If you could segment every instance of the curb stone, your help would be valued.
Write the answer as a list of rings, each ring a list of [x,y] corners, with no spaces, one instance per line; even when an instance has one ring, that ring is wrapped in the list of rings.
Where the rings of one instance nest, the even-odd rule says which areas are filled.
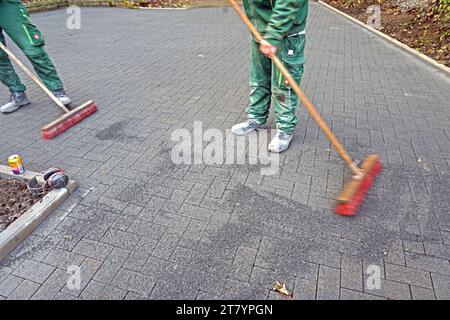
[[[66,188],[56,190],[52,190],[43,198],[23,214],[15,221],[7,227],[4,231],[0,232],[0,261],[6,257],[11,252],[21,243],[62,203],[77,187],[77,182],[70,180]],[[0,165],[0,177],[7,178],[13,178],[21,180],[28,180],[35,176],[37,177],[39,182],[43,182],[43,176],[44,175],[27,170],[23,175],[15,175],[10,172],[10,168],[8,166]]]

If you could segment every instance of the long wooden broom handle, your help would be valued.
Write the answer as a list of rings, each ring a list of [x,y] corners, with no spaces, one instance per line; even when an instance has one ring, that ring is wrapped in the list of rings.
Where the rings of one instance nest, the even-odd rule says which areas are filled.
[[[16,57],[0,40],[0,47],[9,57],[11,59],[37,84],[58,106],[59,107],[66,113],[70,112],[66,106],[54,96],[54,95],[35,75]]]
[[[319,126],[340,155],[355,175],[360,175],[361,173],[360,169],[355,164],[335,135],[332,132],[310,101],[303,92],[277,56],[273,56],[271,59],[289,84],[301,100],[303,104],[312,117]],[[241,8],[236,2],[235,0],[228,0],[239,16],[249,29],[258,42],[262,42],[263,38],[256,28],[253,25]]]

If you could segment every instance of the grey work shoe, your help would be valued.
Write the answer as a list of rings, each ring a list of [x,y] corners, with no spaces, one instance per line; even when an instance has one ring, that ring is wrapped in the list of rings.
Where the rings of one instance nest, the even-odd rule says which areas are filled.
[[[68,97],[63,89],[55,91],[52,92],[58,100],[66,106],[70,104],[72,102],[70,98]]]
[[[11,113],[23,106],[30,104],[30,102],[25,93],[26,92],[12,92],[11,94],[10,101],[6,104],[1,107],[0,106],[0,111],[3,113]]]
[[[288,148],[293,137],[293,133],[289,133],[279,130],[277,130],[276,136],[273,138],[268,147],[269,152],[279,153],[284,151]]]
[[[251,119],[241,123],[235,125],[231,128],[231,132],[235,134],[240,136],[245,135],[255,130],[263,129],[267,129],[267,124],[259,124],[254,120]]]

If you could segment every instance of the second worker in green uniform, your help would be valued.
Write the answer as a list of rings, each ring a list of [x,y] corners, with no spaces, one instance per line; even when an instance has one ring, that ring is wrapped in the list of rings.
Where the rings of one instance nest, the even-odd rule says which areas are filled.
[[[277,133],[267,148],[272,152],[282,152],[289,147],[298,120],[296,115],[298,98],[269,58],[276,53],[298,84],[300,83],[304,70],[305,29],[308,12],[308,0],[244,0],[244,7],[247,15],[252,22],[265,39],[264,43],[259,43],[253,38],[251,42],[250,55],[250,104],[246,110],[248,121],[234,125],[231,130],[234,134],[245,135],[255,130],[267,128],[266,124],[272,99],[276,118]]]
[[[62,83],[52,62],[44,49],[44,39],[42,34],[30,20],[26,7],[18,0],[0,0],[0,41],[5,44],[4,32],[11,38],[29,59],[35,70],[38,75],[47,87],[62,103],[66,105],[70,104],[70,98],[66,96]],[[4,113],[9,113],[15,111],[19,108],[30,103],[25,93],[26,87],[21,81],[14,69],[9,58],[5,52],[0,49],[0,81],[9,88],[11,95],[10,101],[6,104],[0,107],[0,111]]]

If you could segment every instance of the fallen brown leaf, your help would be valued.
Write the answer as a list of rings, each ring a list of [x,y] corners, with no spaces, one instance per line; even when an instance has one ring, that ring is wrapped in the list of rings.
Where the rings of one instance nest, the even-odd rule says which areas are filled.
[[[286,287],[284,283],[279,283],[281,282],[276,281],[276,284],[274,285],[272,290],[276,292],[278,292],[290,298],[292,297],[292,293],[289,292]]]

